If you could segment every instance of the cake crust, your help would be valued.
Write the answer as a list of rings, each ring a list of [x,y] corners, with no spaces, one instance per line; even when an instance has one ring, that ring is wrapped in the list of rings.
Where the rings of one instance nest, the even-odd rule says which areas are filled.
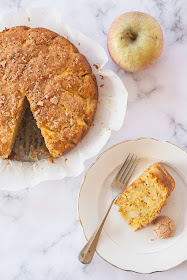
[[[155,163],[148,169],[146,170],[153,174],[153,176],[156,176],[159,182],[166,187],[168,192],[168,196],[169,196],[175,187],[175,182],[173,178],[172,177],[162,165],[161,163]]]
[[[42,28],[31,28],[24,26],[17,26],[0,32],[0,89],[2,86],[5,90],[0,92],[0,101],[5,94],[5,99],[18,98],[15,92],[19,92],[20,99],[15,101],[13,106],[16,113],[12,113],[11,103],[0,103],[4,114],[0,113],[0,157],[7,158],[11,151],[15,137],[12,136],[18,128],[18,119],[22,117],[24,98],[28,99],[32,113],[43,136],[47,147],[51,155],[56,158],[65,154],[78,144],[85,135],[93,121],[97,106],[98,95],[98,91],[96,79],[87,60],[70,41],[52,31]],[[12,133],[4,133],[7,129],[3,123],[7,123]],[[3,132],[7,141],[6,145],[3,144]],[[9,120],[10,116],[12,121],[15,120],[13,125]]]

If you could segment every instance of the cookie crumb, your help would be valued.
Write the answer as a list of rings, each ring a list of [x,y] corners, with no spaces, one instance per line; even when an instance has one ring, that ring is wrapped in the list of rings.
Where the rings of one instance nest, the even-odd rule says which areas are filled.
[[[105,77],[102,75],[98,75],[100,76],[103,81]]]

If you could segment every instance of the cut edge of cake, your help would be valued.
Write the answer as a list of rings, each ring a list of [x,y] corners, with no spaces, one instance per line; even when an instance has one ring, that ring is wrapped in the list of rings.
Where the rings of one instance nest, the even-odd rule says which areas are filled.
[[[7,130],[8,128],[8,134],[9,136],[6,135],[5,138],[6,138],[6,142],[4,144],[1,136],[0,143],[0,157],[3,159],[7,159],[10,155],[12,151],[14,145],[18,132],[21,122],[25,113],[25,112],[27,105],[27,99],[24,95],[24,97],[22,97],[21,103],[19,108],[17,108],[17,115],[15,123],[10,127],[6,127]]]

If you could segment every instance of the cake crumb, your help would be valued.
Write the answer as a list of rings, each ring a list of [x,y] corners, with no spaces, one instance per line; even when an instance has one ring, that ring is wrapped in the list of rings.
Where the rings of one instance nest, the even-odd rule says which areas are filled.
[[[94,64],[93,65],[97,70],[99,68],[98,65]]]
[[[100,76],[103,81],[105,77],[102,75],[98,75]]]
[[[9,159],[15,160],[13,159],[18,159],[19,157],[18,153],[17,155],[14,151],[10,154]]]
[[[19,155],[17,153],[14,157],[14,159],[18,159],[19,157]]]
[[[50,157],[49,160],[51,163],[55,163],[54,160],[54,158],[52,157]]]
[[[65,161],[66,163],[67,159],[66,157],[64,161]]]
[[[10,162],[8,160],[7,165],[10,165]]]
[[[18,159],[20,157],[18,156],[20,155],[16,154],[11,158],[14,159]]]
[[[38,165],[37,161],[35,164],[35,167],[39,166]]]
[[[34,153],[31,153],[29,156],[30,158],[36,160],[36,155],[35,157]]]
[[[28,19],[29,23],[31,20],[31,18],[29,16]]]
[[[104,84],[100,85],[101,88],[105,87],[104,86]]]
[[[77,44],[80,45],[80,42]]]
[[[153,238],[150,239],[151,243],[152,242],[156,240]]]

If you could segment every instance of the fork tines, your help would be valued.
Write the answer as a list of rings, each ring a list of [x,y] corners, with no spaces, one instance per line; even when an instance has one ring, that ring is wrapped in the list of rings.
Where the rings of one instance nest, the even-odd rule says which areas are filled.
[[[116,176],[115,180],[121,183],[127,183],[131,176],[139,161],[139,158],[133,154],[129,154],[126,159],[124,163],[122,165],[117,175]]]

